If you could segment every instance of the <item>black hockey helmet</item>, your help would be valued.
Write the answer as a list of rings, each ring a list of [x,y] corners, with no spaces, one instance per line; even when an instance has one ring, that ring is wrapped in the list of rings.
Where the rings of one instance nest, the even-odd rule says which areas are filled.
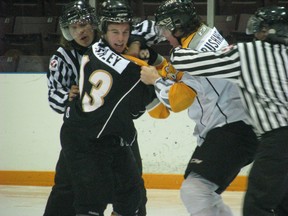
[[[273,43],[281,43],[288,44],[288,11],[285,7],[277,6],[271,6],[267,7],[263,7],[258,9],[253,16],[250,17],[247,23],[246,33],[249,34],[254,34],[261,31],[262,31],[264,27],[268,32],[267,37],[265,40]]]
[[[87,22],[96,27],[97,25],[97,20],[95,8],[92,7],[87,1],[83,0],[79,0],[69,3],[65,6],[61,16],[59,18],[59,23],[61,31],[65,39],[69,41],[73,40],[73,38],[70,33],[69,30],[69,25],[80,22],[87,23]]]
[[[200,27],[201,23],[201,21],[198,15],[197,15],[193,0],[167,0],[161,4],[156,11],[155,16],[156,26],[158,26],[161,30],[161,28],[165,28],[175,34],[175,30],[181,30],[186,35],[190,34],[195,31]]]
[[[129,22],[132,26],[132,18],[133,14],[132,9],[127,1],[128,0],[106,0],[100,5],[99,10],[99,26],[98,24],[99,29],[102,33],[107,31],[107,25],[109,22],[116,23],[124,23]]]

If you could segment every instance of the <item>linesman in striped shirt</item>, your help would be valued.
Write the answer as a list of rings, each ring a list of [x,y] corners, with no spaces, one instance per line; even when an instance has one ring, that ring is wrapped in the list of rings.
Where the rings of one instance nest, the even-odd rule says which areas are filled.
[[[176,69],[197,76],[204,76],[216,78],[227,79],[239,85],[241,92],[243,102],[252,119],[255,128],[260,136],[260,144],[255,161],[250,172],[247,191],[244,199],[243,216],[288,216],[288,11],[285,7],[271,6],[269,7],[259,8],[249,20],[247,24],[247,33],[256,35],[253,42],[238,43],[220,51],[199,53],[191,49],[178,48],[174,49],[171,57],[171,62]]]

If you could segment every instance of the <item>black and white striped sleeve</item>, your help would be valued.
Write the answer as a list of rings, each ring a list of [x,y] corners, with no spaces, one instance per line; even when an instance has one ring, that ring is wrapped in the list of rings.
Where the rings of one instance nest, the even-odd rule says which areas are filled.
[[[58,52],[64,49],[60,48],[52,57],[50,61],[49,70],[47,74],[48,95],[48,99],[49,105],[53,110],[59,113],[64,113],[68,100],[70,88],[71,88],[71,84],[78,84],[78,77],[77,73],[78,69],[74,62],[75,60],[66,52]]]
[[[171,56],[170,60],[172,64],[176,69],[180,71],[187,72],[194,76],[205,76],[209,77],[218,78],[228,79],[232,81],[237,82],[239,77],[241,73],[240,59],[238,50],[236,46],[231,46],[223,49],[223,50],[212,52],[198,52],[192,49],[186,48],[175,48]]]
[[[165,37],[163,37],[159,35],[156,27],[155,26],[155,21],[151,20],[145,20],[133,26],[133,29],[131,34],[143,37],[146,41],[147,45],[150,46],[166,40]]]

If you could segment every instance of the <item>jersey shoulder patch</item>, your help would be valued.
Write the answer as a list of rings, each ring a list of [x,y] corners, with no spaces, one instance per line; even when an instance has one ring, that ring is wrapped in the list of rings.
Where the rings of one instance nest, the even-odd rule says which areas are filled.
[[[58,60],[56,59],[51,59],[49,66],[49,70],[53,70],[57,69],[58,65]]]

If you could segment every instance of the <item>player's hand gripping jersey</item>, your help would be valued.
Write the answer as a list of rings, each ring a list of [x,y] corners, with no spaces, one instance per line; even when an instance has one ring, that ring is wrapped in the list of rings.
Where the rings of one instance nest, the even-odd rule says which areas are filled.
[[[165,106],[156,96],[153,101],[147,105],[146,104],[146,109],[150,116],[154,118],[162,119],[167,118],[170,114],[169,110]],[[124,57],[130,60],[136,64],[142,66],[148,66],[148,63],[145,61],[137,58],[133,56],[123,54]],[[159,64],[155,66],[158,70],[159,74],[161,74],[163,69],[162,68],[167,65],[167,61],[163,58],[163,61]]]
[[[243,121],[249,123],[248,117],[245,113],[240,97],[238,88],[232,83],[225,80],[215,79],[211,79],[200,77],[195,77],[183,72],[179,72],[170,65],[162,69],[162,76],[165,76],[165,79],[158,79],[155,84],[155,88],[157,96],[164,105],[170,110],[177,112],[184,110],[188,108],[188,116],[195,121],[196,125],[194,131],[194,135],[197,137],[198,145],[201,145],[208,131],[212,128],[223,126],[227,122]],[[203,24],[197,31],[186,38],[182,38],[182,48],[190,48],[202,51],[211,50],[218,50],[228,45],[228,44],[215,28],[210,28]],[[179,60],[178,64],[184,63],[186,56],[182,56]],[[230,104],[226,102],[230,100]]]
[[[159,73],[165,80],[160,79],[156,81],[156,93],[161,102],[168,108],[174,112],[179,112],[184,110],[191,106],[194,100],[197,95],[197,86],[199,86],[199,82],[190,83],[184,82],[188,77],[182,72],[176,70],[169,62],[161,69],[163,70]],[[223,38],[215,28],[212,29],[203,24],[198,30],[198,31],[190,35],[186,38],[182,38],[181,42],[182,44],[182,48],[186,48],[189,47],[201,51],[216,50],[220,48],[228,45],[224,38]]]
[[[133,121],[137,115],[145,112],[147,105],[152,106],[157,109],[157,103],[151,103],[156,97],[153,86],[147,86],[140,81],[140,65],[148,63],[135,58],[128,60],[128,57],[119,55],[106,46],[104,40],[94,44],[87,54],[83,56],[81,66],[79,83],[80,97],[76,100],[68,104],[64,117],[64,123],[77,127],[79,126],[84,127],[91,128],[91,134],[98,138],[105,135],[111,134],[120,136],[129,143],[134,136],[131,132],[135,131]],[[96,70],[91,68],[99,68]]]
[[[129,134],[134,130],[133,117],[130,113],[141,112],[145,110],[145,106],[151,102],[155,96],[153,87],[144,85],[140,80],[140,66],[113,52],[109,47],[105,46],[103,40],[94,44],[87,54],[83,56],[80,73],[79,87],[80,91],[80,98],[68,104],[64,118],[64,123],[76,126],[91,128],[91,134],[94,134],[97,138],[109,134],[117,135],[123,138],[129,142],[133,135]],[[91,68],[99,68],[96,70]]]

